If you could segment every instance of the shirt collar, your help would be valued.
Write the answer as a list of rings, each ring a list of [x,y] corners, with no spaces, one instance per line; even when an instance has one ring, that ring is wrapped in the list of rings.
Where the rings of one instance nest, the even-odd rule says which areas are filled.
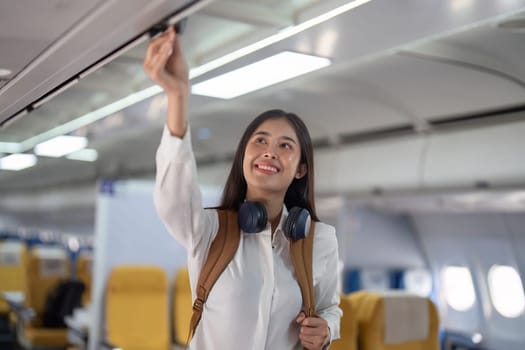
[[[288,211],[286,207],[287,206],[283,204],[283,207],[280,220],[278,225],[275,231],[273,239],[274,241],[276,240],[278,235],[282,235],[283,233],[283,227],[287,217],[288,217]]]

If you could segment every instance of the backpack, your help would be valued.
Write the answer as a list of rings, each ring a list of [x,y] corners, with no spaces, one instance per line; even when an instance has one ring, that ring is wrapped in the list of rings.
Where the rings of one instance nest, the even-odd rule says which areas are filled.
[[[237,219],[237,213],[230,210],[218,210],[219,224],[219,229],[217,235],[211,245],[208,255],[202,268],[199,277],[196,290],[196,298],[193,304],[193,312],[190,323],[190,328],[187,345],[192,338],[201,318],[204,305],[213,286],[222,272],[223,272],[236,253],[240,240],[240,231]],[[290,240],[290,252],[292,261],[300,288],[303,302],[303,310],[307,317],[317,317],[315,306],[315,298],[313,284],[312,262],[314,233],[315,229],[315,223],[313,220],[310,227],[309,234],[303,239],[295,241]]]

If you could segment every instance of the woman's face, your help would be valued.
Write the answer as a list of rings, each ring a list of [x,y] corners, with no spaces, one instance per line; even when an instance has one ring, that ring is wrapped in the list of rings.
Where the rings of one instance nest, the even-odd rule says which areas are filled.
[[[270,195],[282,195],[283,197],[294,178],[300,178],[306,174],[306,164],[300,164],[301,152],[300,144],[294,129],[290,123],[285,119],[269,119],[260,125],[252,135],[247,143],[244,155],[243,166],[244,175],[247,183],[247,188],[248,196],[263,198]]]

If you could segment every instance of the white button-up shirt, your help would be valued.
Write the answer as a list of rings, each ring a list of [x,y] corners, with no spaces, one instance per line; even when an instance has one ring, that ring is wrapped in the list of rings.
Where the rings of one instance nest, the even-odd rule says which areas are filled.
[[[289,244],[282,231],[282,225],[288,213],[284,207],[279,225],[272,238],[270,223],[261,233],[241,233],[239,247],[234,257],[211,290],[203,311],[202,317],[189,348],[196,350],[254,349],[283,350],[300,349],[299,332],[300,326],[294,321],[302,308],[302,298],[290,257]],[[155,158],[157,163],[155,194],[155,203],[159,215],[174,238],[186,247],[188,254],[188,267],[193,298],[195,300],[195,286],[212,242],[218,231],[218,216],[216,210],[202,209],[200,190],[197,183],[196,166],[188,131],[183,139],[171,136],[166,126]],[[319,315],[328,322],[332,341],[339,338],[340,320],[342,313],[338,306],[337,278],[338,252],[335,228],[323,223],[317,223],[314,242],[313,269],[316,309]]]

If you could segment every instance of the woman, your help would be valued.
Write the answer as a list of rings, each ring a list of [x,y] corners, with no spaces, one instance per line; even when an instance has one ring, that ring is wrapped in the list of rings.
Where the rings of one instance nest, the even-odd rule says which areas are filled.
[[[250,124],[241,139],[225,188],[220,209],[231,209],[236,211],[245,200],[261,203],[266,210],[268,224],[258,233],[242,232],[238,249],[233,259],[218,279],[209,296],[200,322],[189,348],[198,350],[251,349],[324,349],[339,336],[340,311],[338,294],[336,290],[338,253],[334,227],[318,222],[315,230],[313,254],[313,270],[317,317],[307,317],[301,312],[302,300],[290,258],[289,242],[284,236],[282,227],[290,209],[295,206],[307,209],[312,219],[318,221],[314,204],[313,152],[310,137],[303,123],[297,116],[277,110],[264,112]],[[145,57],[144,68],[148,75],[165,90],[168,100],[167,117],[161,143],[157,152],[157,164],[155,205],[169,232],[188,249],[188,267],[194,297],[196,283],[210,246],[218,231],[218,217],[216,209],[202,209],[201,196],[196,179],[196,170],[186,115],[190,89],[187,67],[175,32],[170,28],[166,33],[152,41]]]

